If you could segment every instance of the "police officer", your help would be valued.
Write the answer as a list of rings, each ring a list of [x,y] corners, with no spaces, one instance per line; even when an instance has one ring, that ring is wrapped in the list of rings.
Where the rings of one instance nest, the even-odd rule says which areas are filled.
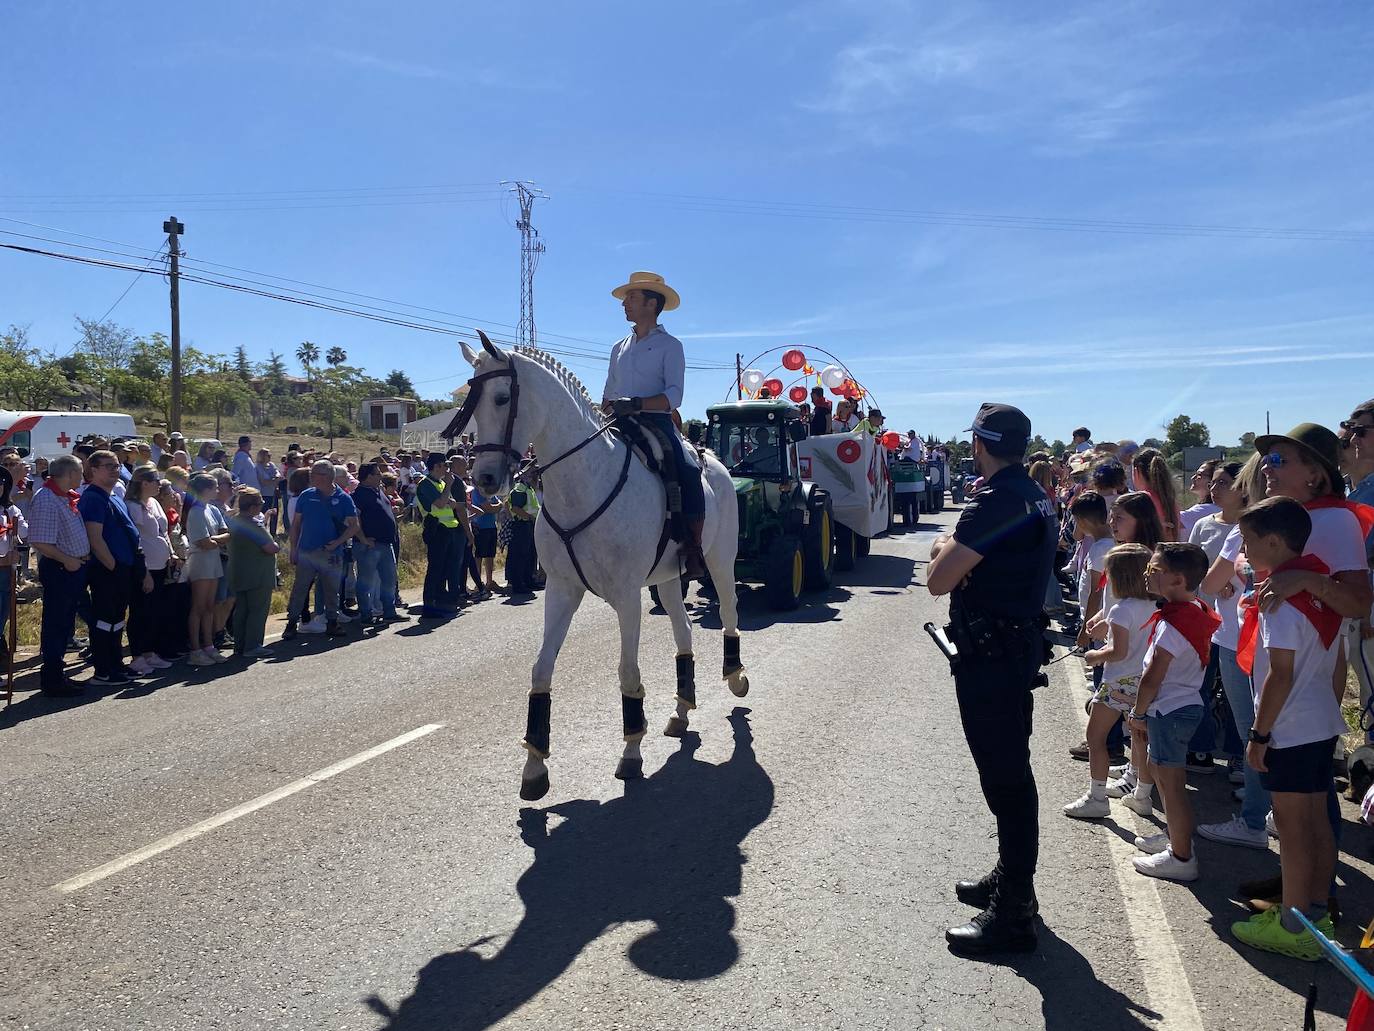
[[[626,320],[634,324],[634,331],[614,346],[603,396],[602,411],[620,416],[633,414],[658,428],[661,438],[676,448],[681,496],[681,513],[688,531],[683,545],[684,575],[689,579],[700,579],[706,575],[702,546],[705,505],[704,491],[696,465],[672,419],[672,412],[682,404],[685,375],[685,357],[682,342],[668,333],[657,319],[662,312],[676,310],[680,301],[678,293],[656,272],[638,271],[631,274],[628,282],[614,289],[611,295],[621,301]]]
[[[1053,503],[1027,474],[1023,461],[1031,434],[1030,420],[1014,406],[983,403],[971,427],[973,460],[986,485],[965,507],[952,534],[941,536],[932,547],[927,586],[933,596],[951,595],[949,633],[959,652],[954,671],[957,699],[964,730],[988,806],[997,821],[999,860],[993,871],[980,880],[955,883],[959,900],[983,910],[968,923],[946,931],[947,942],[956,953],[1034,951],[1037,941],[1034,918],[1039,909],[1033,885],[1038,849],[1038,797],[1030,762],[1033,682],[1045,658],[1042,609],[1058,533]]]

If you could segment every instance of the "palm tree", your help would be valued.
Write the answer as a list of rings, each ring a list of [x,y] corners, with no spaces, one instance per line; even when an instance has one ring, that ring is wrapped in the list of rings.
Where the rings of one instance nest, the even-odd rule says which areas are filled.
[[[317,345],[306,340],[300,344],[296,350],[296,357],[306,372],[308,381],[311,376],[312,368],[318,361],[320,357],[320,352]]]
[[[328,349],[325,356],[326,362],[331,366],[336,367],[344,363],[348,357],[346,351],[342,348],[338,346],[333,346]]]

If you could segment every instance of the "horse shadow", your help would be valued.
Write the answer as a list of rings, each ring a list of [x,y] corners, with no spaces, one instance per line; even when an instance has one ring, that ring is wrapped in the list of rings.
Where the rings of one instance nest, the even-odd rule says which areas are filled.
[[[732,933],[736,915],[729,900],[742,892],[743,839],[769,817],[774,803],[774,784],[756,760],[745,707],[731,714],[735,748],[729,760],[717,766],[694,758],[701,739],[690,732],[660,770],[642,782],[628,782],[624,796],[604,802],[577,800],[520,812],[521,837],[534,851],[534,862],[515,884],[526,911],[519,925],[494,956],[477,951],[493,939],[486,937],[430,960],[419,972],[413,993],[393,1008],[374,994],[364,1002],[386,1020],[386,1031],[478,1031],[496,1024],[559,979],[585,947],[621,923],[651,921],[655,926],[629,945],[626,956],[641,972],[670,981],[694,981],[718,976],[736,963],[740,948]],[[549,830],[550,813],[563,821]]]

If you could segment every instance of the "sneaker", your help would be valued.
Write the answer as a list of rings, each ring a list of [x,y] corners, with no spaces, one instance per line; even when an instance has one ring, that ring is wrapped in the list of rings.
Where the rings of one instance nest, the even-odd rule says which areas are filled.
[[[1237,815],[1228,820],[1220,823],[1198,825],[1197,833],[1208,840],[1220,843],[1264,850],[1268,850],[1268,835],[1264,829],[1252,829]]]
[[[1210,753],[1198,753],[1188,752],[1186,759],[1186,768],[1188,772],[1204,774],[1209,774],[1215,772],[1215,763]]]
[[[1273,908],[1260,913],[1246,920],[1232,924],[1231,929],[1234,936],[1244,944],[1266,951],[1309,962],[1318,962],[1323,956],[1321,948],[1312,934],[1305,929],[1298,933],[1289,932],[1282,925],[1278,908]],[[1315,925],[1324,934],[1329,934],[1334,930],[1328,917]]]
[[[1129,767],[1129,761],[1123,763],[1110,765],[1109,770],[1109,776],[1114,779],[1124,777]]]
[[[135,658],[130,662],[129,667],[130,672],[139,676],[146,676],[151,675],[154,671],[154,667],[146,661],[141,656]]]
[[[154,669],[161,670],[171,668],[172,663],[167,661],[160,656],[154,655],[154,656],[145,658],[145,662]]]
[[[215,660],[202,651],[198,650],[190,653],[187,658],[188,665],[199,667],[213,666],[217,664]]]
[[[1274,815],[1272,809],[1266,816],[1265,824],[1268,835],[1276,840],[1279,840],[1279,833],[1274,820]]]
[[[1080,761],[1088,761],[1089,757],[1089,746],[1085,739],[1079,744],[1070,748],[1067,752],[1072,759]]]
[[[1244,783],[1244,776],[1243,759],[1233,758],[1228,761],[1228,780],[1233,785],[1240,785]]]
[[[1066,816],[1076,819],[1099,819],[1110,815],[1110,804],[1107,799],[1094,799],[1089,791],[1074,802],[1062,807]]]
[[[359,618],[356,614],[351,614],[341,608],[337,614],[337,622],[340,624],[346,624],[354,621]]]
[[[205,654],[210,658],[217,663],[222,663],[230,661],[231,655],[219,651],[217,647],[212,647],[205,649]]]
[[[384,616],[381,621],[384,624],[388,624],[407,623],[413,620],[410,615],[397,612],[388,616]]]
[[[114,670],[116,671],[98,672],[91,677],[91,682],[95,684],[121,686],[127,685],[132,682],[132,678],[128,676],[122,671]]]
[[[283,630],[281,637],[282,640],[290,640],[295,638],[298,633],[298,628],[296,624],[288,622]]]
[[[1109,798],[1123,798],[1132,794],[1136,785],[1135,778],[1123,775],[1108,782],[1106,789],[1106,793]]]
[[[1153,815],[1154,809],[1152,797],[1147,797],[1142,799],[1133,794],[1122,797],[1123,804],[1137,814],[1143,817],[1149,817]]]
[[[1137,848],[1148,855],[1157,855],[1169,849],[1169,839],[1166,832],[1160,832],[1151,835],[1134,837],[1134,843]]]
[[[1198,879],[1198,864],[1196,854],[1187,861],[1178,859],[1167,847],[1166,850],[1157,854],[1133,858],[1132,862],[1136,870],[1143,875],[1177,882],[1192,882]]]
[[[303,634],[324,634],[327,628],[327,623],[323,616],[312,619],[299,627],[299,632]]]

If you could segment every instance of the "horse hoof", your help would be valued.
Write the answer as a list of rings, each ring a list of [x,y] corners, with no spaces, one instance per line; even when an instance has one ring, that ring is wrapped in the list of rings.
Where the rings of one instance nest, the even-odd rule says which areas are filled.
[[[520,798],[525,801],[536,801],[544,797],[550,789],[550,780],[546,772],[531,780],[522,781],[519,794]]]
[[[619,762],[615,774],[616,778],[625,781],[643,779],[643,759],[622,758]]]
[[[747,675],[740,674],[736,677],[733,677],[728,680],[728,686],[732,693],[737,697],[745,697],[748,693],[750,684]]]
[[[668,721],[663,733],[666,736],[673,738],[681,738],[687,730],[688,726],[688,721],[682,717],[672,716]]]

